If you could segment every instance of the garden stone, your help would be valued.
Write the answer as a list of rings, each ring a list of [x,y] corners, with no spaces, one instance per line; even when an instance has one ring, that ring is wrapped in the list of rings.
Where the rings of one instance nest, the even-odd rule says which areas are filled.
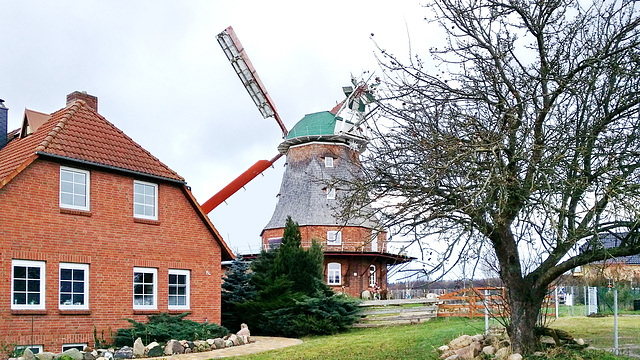
[[[485,336],[481,334],[478,334],[471,336],[471,338],[474,341],[480,342],[484,341],[485,337]]]
[[[248,327],[247,324],[243,323],[241,324],[241,328],[236,334],[236,335],[241,336],[245,336],[249,337],[250,336],[250,332]]]
[[[175,340],[170,340],[167,344],[164,350],[164,354],[167,355],[171,355],[184,353],[184,348],[180,343],[179,341]]]
[[[233,347],[234,345],[233,341],[231,340],[225,340],[225,347]]]
[[[188,341],[186,342],[189,348],[193,350],[195,349],[195,343],[192,341]]]
[[[113,359],[113,353],[109,351],[104,351],[102,355],[104,357],[108,360]]]
[[[367,290],[364,290],[361,295],[361,298],[364,300],[371,300],[371,292]]]
[[[510,353],[510,348],[508,347],[503,347],[496,351],[495,355],[495,359],[500,360],[506,360],[508,357]]]
[[[94,352],[86,352],[85,351],[83,360],[96,360],[97,356],[97,351],[94,355]]]
[[[229,335],[229,336],[228,340],[232,341],[234,346],[235,346],[239,345],[238,341],[237,337],[238,339],[237,335],[233,334]]]
[[[193,352],[193,350],[192,349],[187,347],[186,349],[185,347],[184,354],[189,354]]]
[[[97,360],[109,360],[106,358],[101,356],[96,359]]]
[[[214,341],[213,339],[207,339],[206,341],[209,346],[215,346]]]
[[[496,351],[495,347],[490,345],[491,346],[487,346],[482,349],[482,353],[488,355],[493,355],[497,352]]]
[[[55,354],[51,352],[42,352],[34,355],[39,360],[53,360]]]
[[[147,349],[146,355],[149,357],[159,357],[163,355],[164,355],[164,351],[162,347],[157,343],[154,344],[156,345]]]
[[[133,345],[133,356],[138,357],[140,357],[144,356],[145,351],[145,347],[140,337],[138,337],[135,341]]]
[[[448,345],[442,345],[444,346],[440,346],[437,350],[442,353],[451,349],[450,348]]]
[[[119,359],[129,359],[133,357],[133,350],[130,346],[125,346],[115,352],[114,354],[114,358]]]
[[[223,339],[221,338],[217,338],[213,340],[216,348],[217,349],[225,348],[225,343]]]
[[[454,354],[455,355],[452,355],[446,358],[445,360],[458,360],[460,359],[458,355]]]
[[[66,355],[70,357],[74,360],[83,360],[84,357],[81,351],[75,348],[73,348],[65,351],[55,356],[54,359],[60,358],[62,356]]]
[[[455,354],[459,356],[459,359],[467,360],[471,360],[475,358],[480,352],[482,348],[481,344],[479,342],[474,341],[470,345],[460,349],[456,350],[455,349]]]
[[[523,359],[522,355],[518,353],[513,353],[515,354],[511,354],[508,358],[508,360],[521,360]]]
[[[466,347],[470,345],[472,341],[470,336],[468,335],[463,335],[453,340],[449,343],[450,348],[454,350],[457,350]]]
[[[23,352],[22,357],[25,360],[35,360],[35,356],[32,351],[28,348],[26,348]]]
[[[455,351],[450,349],[443,352],[443,353],[440,357],[440,359],[447,359],[453,355],[455,355]]]
[[[237,336],[237,341],[238,345],[244,345],[245,343],[245,338],[247,337],[243,336]]]
[[[585,341],[581,338],[577,338],[579,339],[574,339],[574,340],[576,344],[581,346],[585,345]]]

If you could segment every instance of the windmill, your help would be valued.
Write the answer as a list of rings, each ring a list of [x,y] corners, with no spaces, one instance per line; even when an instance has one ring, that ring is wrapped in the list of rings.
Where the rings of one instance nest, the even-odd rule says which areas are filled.
[[[282,131],[282,137],[286,138],[289,133],[276,108],[274,103],[258,75],[245,50],[241,44],[232,27],[229,27],[217,35],[217,40],[232,66],[263,118],[273,117]],[[346,113],[349,109],[353,111],[350,117],[342,122],[339,131],[345,133],[354,132],[365,119],[365,105],[373,101],[371,91],[364,81],[358,82],[352,79],[353,86],[342,87],[347,98],[337,105],[332,111],[336,116]],[[260,174],[273,165],[285,153],[281,152],[269,160],[260,160],[200,206],[207,214]]]
[[[229,27],[217,35],[217,40],[251,98],[264,118],[273,117],[281,129],[283,140],[278,147],[278,154],[269,160],[260,160],[201,206],[207,214],[283,156],[287,156],[287,166],[283,175],[278,202],[271,219],[261,233],[263,247],[270,248],[278,245],[283,233],[286,218],[290,216],[299,224],[302,235],[302,247],[310,246],[312,238],[321,240],[324,247],[324,264],[327,284],[337,291],[357,296],[368,287],[386,289],[386,277],[388,265],[411,261],[407,256],[391,254],[386,251],[386,233],[372,216],[355,217],[345,222],[335,217],[336,194],[338,190],[326,185],[326,181],[346,176],[353,176],[361,171],[359,156],[369,142],[360,126],[367,120],[366,105],[374,101],[372,93],[376,84],[368,86],[366,81],[352,79],[352,86],[343,87],[346,98],[330,110],[306,115],[289,130],[285,126],[274,104],[232,28]]]

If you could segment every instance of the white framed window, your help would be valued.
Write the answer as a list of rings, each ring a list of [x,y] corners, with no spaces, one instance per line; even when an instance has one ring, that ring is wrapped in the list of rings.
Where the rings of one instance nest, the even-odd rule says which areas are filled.
[[[341,245],[342,243],[342,238],[341,231],[328,231],[327,234],[327,245]]]
[[[151,268],[133,267],[133,309],[153,309],[153,310],[157,309],[157,268]]]
[[[331,200],[336,198],[336,189],[332,187],[330,187],[326,189],[326,191],[327,199]]]
[[[158,184],[150,183],[139,181],[134,181],[134,199],[133,203],[134,213],[134,217],[146,219],[157,220],[158,216],[157,208],[158,200]]]
[[[328,263],[327,268],[327,284],[330,285],[340,285],[341,283],[341,264],[339,263]]]
[[[90,175],[89,171],[82,170],[60,166],[60,186],[59,201],[60,207],[72,209],[90,211]]]
[[[59,309],[67,309],[71,310],[82,309],[89,309],[88,297],[89,285],[89,264],[67,263],[59,263]]]
[[[325,167],[329,168],[334,166],[334,158],[332,157],[328,156],[324,158],[325,160]]]
[[[273,237],[275,238],[270,238],[267,240],[268,246],[268,250],[276,249],[280,247],[282,241],[282,237]]]
[[[376,266],[374,265],[370,265],[369,272],[369,286],[371,287],[375,287],[377,283],[376,274]]]
[[[69,344],[63,344],[62,347],[62,352],[66,351],[67,350],[74,349],[74,348],[79,350],[80,351],[84,351],[88,344],[86,343],[71,343]]]
[[[168,295],[169,293],[168,306],[169,309],[190,309],[190,270],[169,269],[169,273]]]
[[[43,353],[43,345],[16,345],[14,348],[14,354],[21,354],[23,353],[25,349],[29,348],[33,354]]]
[[[378,240],[377,233],[374,231],[372,231],[371,234],[371,251],[373,252],[377,252],[378,250]]]
[[[22,309],[41,310],[45,309],[45,281],[46,277],[45,268],[45,262],[41,261],[19,260],[12,260],[11,295],[11,309]]]

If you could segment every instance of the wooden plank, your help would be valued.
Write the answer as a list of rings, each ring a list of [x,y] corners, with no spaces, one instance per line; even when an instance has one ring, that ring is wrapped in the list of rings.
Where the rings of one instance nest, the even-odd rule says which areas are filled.
[[[421,299],[404,299],[382,300],[370,300],[362,302],[358,305],[362,307],[379,306],[400,306],[410,304],[434,304],[439,300],[435,299],[428,299],[425,298]]]
[[[422,306],[418,307],[407,308],[399,307],[377,308],[368,308],[361,313],[364,315],[390,314],[397,313],[403,313],[422,312],[429,311],[433,312],[437,312],[439,306]]]
[[[373,316],[368,316],[364,318],[361,318],[359,322],[364,322],[387,321],[410,320],[417,320],[427,318],[433,318],[437,317],[437,314],[432,312],[426,312],[419,314],[408,314],[393,316],[383,316],[379,317]]]

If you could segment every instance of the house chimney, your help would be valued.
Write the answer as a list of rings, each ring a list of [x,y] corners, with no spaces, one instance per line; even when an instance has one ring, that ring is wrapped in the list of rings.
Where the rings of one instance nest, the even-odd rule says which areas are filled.
[[[0,149],[2,149],[7,143],[7,139],[8,133],[7,135],[8,119],[8,108],[6,108],[4,104],[4,100],[0,99]]]
[[[81,100],[85,101],[88,106],[93,109],[97,112],[98,110],[98,98],[94,96],[89,94],[85,91],[79,92],[81,91],[75,91],[75,92],[68,94],[66,98],[66,107],[76,100]]]

